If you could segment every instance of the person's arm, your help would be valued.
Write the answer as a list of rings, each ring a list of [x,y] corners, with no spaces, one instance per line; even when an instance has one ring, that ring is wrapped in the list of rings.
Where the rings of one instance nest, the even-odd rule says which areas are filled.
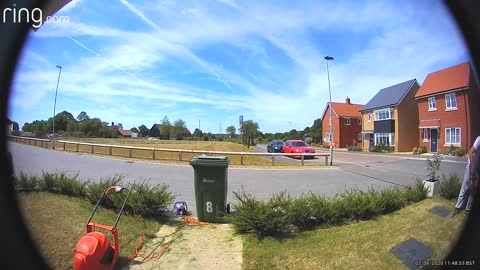
[[[475,174],[475,163],[476,163],[474,159],[474,155],[476,151],[475,147],[473,145],[468,152],[468,156],[470,163],[469,162],[469,167],[470,177],[474,176]]]

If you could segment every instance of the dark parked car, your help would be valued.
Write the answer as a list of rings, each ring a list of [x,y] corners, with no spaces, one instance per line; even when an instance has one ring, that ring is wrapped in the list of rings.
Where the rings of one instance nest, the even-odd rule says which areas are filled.
[[[280,140],[275,140],[270,142],[269,142],[267,146],[267,152],[274,152],[272,153],[279,152],[283,152],[283,150],[284,142]]]

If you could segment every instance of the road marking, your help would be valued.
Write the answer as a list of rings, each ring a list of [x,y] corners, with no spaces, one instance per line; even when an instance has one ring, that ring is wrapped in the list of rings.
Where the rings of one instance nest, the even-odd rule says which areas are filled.
[[[398,183],[397,183],[384,179],[361,173],[344,168],[339,168],[341,169],[348,172],[359,175],[374,179],[380,181],[388,183],[399,186],[404,187],[409,187]]]

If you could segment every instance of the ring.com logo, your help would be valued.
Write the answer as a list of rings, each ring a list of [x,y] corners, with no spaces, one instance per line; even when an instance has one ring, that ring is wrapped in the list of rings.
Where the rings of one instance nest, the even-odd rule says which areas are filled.
[[[32,23],[33,28],[38,28],[44,23],[69,23],[69,16],[48,16],[44,19],[42,10],[39,8],[35,8],[30,10],[26,8],[17,8],[16,3],[12,3],[12,8],[4,8],[2,15],[3,23],[10,21],[14,23]]]

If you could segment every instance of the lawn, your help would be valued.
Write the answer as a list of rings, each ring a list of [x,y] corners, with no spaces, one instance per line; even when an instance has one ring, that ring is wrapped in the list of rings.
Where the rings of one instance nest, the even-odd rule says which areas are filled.
[[[73,250],[81,236],[85,233],[85,228],[86,222],[94,206],[87,201],[62,195],[40,192],[33,192],[29,193],[19,193],[18,196],[21,209],[34,239],[38,247],[53,269],[73,269]],[[127,258],[134,253],[136,247],[139,243],[140,235],[144,233],[146,242],[151,238],[159,231],[161,224],[155,221],[147,220],[142,220],[123,214],[118,225],[121,257],[117,266],[123,265],[127,262]],[[94,218],[94,221],[105,224],[110,225],[114,224],[117,213],[113,211],[99,208]],[[107,232],[106,236],[112,235]]]
[[[188,141],[182,140],[178,141],[172,140],[160,140],[132,139],[87,138],[71,138],[73,139],[66,139],[70,141],[101,144],[129,146],[164,149],[173,149],[196,150],[231,152],[254,152],[255,148],[253,147],[248,148],[238,143],[221,141]],[[253,165],[268,166],[272,164],[271,160],[258,156],[244,156],[243,165]],[[173,152],[155,151],[155,160],[166,160],[175,161],[179,159],[179,152]],[[149,159],[153,159],[153,154],[151,150],[132,150],[132,158]],[[130,153],[128,149],[112,148],[112,156],[130,157]],[[95,147],[93,154],[109,155],[109,147]],[[241,159],[239,155],[228,155],[231,165],[241,165]],[[182,153],[182,161],[188,161],[200,153]],[[92,146],[79,145],[79,152],[92,153]],[[76,151],[76,144],[66,144],[66,151]],[[284,163],[276,161],[275,165],[294,165],[290,163]],[[63,144],[57,143],[56,147],[62,150]]]
[[[259,240],[255,236],[249,235],[244,237],[243,269],[408,269],[405,265],[388,251],[393,247],[403,241],[412,237],[431,247],[434,251],[431,260],[441,260],[447,253],[463,224],[465,218],[463,214],[458,215],[454,218],[442,218],[429,212],[432,207],[441,205],[453,211],[454,202],[439,198],[432,198],[409,206],[391,214],[386,215],[373,220],[359,222],[343,226],[317,229],[313,231],[301,233],[291,238],[277,239],[269,237]]]

